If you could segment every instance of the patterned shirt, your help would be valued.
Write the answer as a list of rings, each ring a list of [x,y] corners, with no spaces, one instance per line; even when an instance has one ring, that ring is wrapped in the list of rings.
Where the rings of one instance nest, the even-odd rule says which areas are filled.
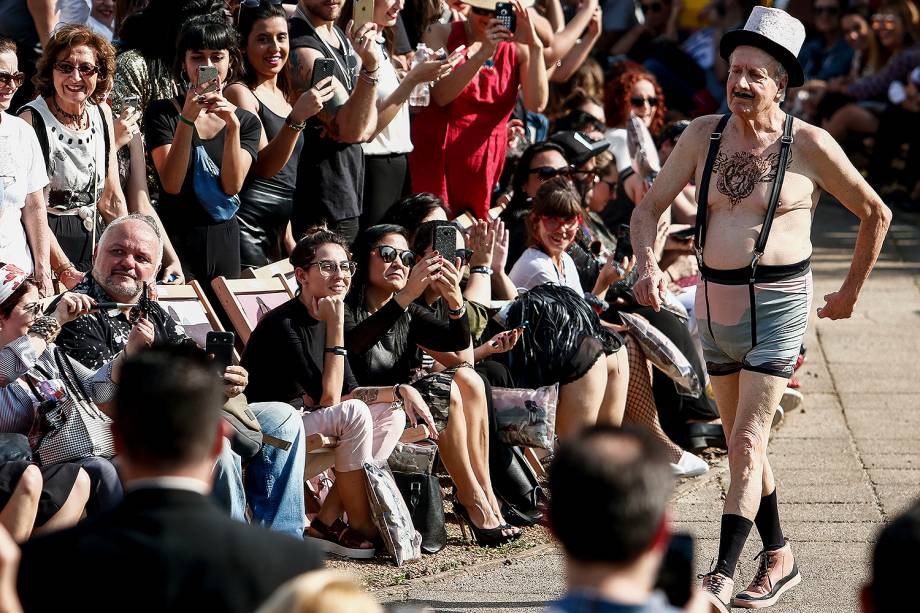
[[[40,381],[49,380],[55,389],[64,389],[53,353],[54,344],[50,345],[41,355],[37,356],[28,336],[24,335],[0,349],[0,432],[10,432],[28,435],[35,420],[38,401],[26,385],[20,384],[19,378],[28,373]],[[108,361],[100,368],[93,371],[72,359],[75,375],[82,383],[89,397],[97,403],[110,402],[114,397],[116,385],[111,379],[112,369],[112,360]],[[51,375],[50,379],[40,371]]]
[[[109,361],[125,347],[132,327],[125,312],[117,310],[97,311],[83,315],[63,326],[57,342],[68,355],[85,366],[94,369]],[[187,336],[182,326],[176,323],[160,305],[154,302],[147,318],[156,330],[154,344],[164,344],[173,345],[191,341]],[[110,302],[114,301],[93,278],[91,274],[87,274],[83,281],[73,289],[73,292],[89,295],[98,302]]]

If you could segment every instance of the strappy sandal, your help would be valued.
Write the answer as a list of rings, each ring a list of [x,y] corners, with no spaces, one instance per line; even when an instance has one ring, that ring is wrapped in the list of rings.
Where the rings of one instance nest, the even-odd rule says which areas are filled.
[[[306,530],[304,536],[304,541],[311,541],[328,553],[352,559],[370,559],[375,556],[376,551],[372,544],[357,532],[346,525],[341,519],[337,519],[331,526],[327,526],[318,519],[314,519]]]
[[[468,511],[458,500],[454,499],[452,503],[454,512],[459,524],[465,539],[470,540],[467,529],[471,532],[475,541],[479,546],[490,547],[494,547],[499,546],[514,540],[521,536],[521,532],[511,532],[514,528],[506,524],[499,525],[498,527],[489,529],[476,526],[471,519]]]

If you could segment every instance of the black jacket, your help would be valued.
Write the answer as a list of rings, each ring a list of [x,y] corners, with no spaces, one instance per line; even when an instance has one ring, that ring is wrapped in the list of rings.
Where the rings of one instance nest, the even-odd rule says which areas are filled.
[[[142,489],[128,493],[122,503],[111,511],[91,517],[73,528],[36,538],[23,545],[18,581],[18,591],[25,611],[151,611],[190,612],[213,611],[251,613],[285,581],[323,565],[319,550],[301,541],[232,520],[208,499],[198,493],[174,489]]]

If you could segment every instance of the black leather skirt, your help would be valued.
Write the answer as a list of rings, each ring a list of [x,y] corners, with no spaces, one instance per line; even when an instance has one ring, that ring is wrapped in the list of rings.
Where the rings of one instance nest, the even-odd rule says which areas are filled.
[[[283,242],[286,227],[291,218],[293,207],[293,189],[272,182],[257,179],[248,185],[240,194],[241,203],[237,215],[240,227],[241,266],[245,268],[261,267],[285,258]]]

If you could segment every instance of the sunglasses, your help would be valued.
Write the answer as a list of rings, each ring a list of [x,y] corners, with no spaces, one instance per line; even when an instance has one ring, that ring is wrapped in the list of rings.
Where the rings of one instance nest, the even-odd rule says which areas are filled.
[[[327,277],[333,276],[338,269],[345,276],[353,276],[357,268],[357,264],[352,261],[345,261],[337,262],[330,260],[320,260],[322,261],[312,263],[306,267],[317,266],[322,276]]]
[[[5,87],[13,87],[17,88],[22,86],[25,81],[25,73],[21,72],[12,73],[6,72],[0,72],[0,83]]]
[[[540,166],[542,167],[533,168],[528,171],[528,174],[536,174],[541,182],[547,181],[558,176],[567,177],[571,175],[571,167],[556,168],[547,166]]]
[[[411,250],[400,250],[388,245],[384,245],[373,248],[379,255],[383,262],[388,264],[394,262],[398,257],[403,265],[409,268],[413,267],[416,262],[416,256]]]
[[[43,312],[43,305],[38,302],[32,302],[24,305],[23,310],[28,314],[30,314],[34,317],[39,317]]]
[[[822,14],[830,16],[835,16],[839,13],[839,8],[835,6],[831,6],[821,7],[815,6],[813,11],[816,16]]]
[[[476,15],[481,16],[494,16],[495,12],[493,10],[472,6],[471,7],[471,12]]]
[[[582,221],[581,216],[577,216],[568,218],[543,216],[540,219],[549,230],[554,231],[562,227],[569,227],[579,225]]]
[[[897,17],[893,15],[883,15],[877,14],[872,16],[872,28],[878,30],[880,29],[891,30],[895,29]]]
[[[644,4],[640,3],[640,7],[643,13],[656,13],[662,10],[663,6],[662,2],[653,2],[649,4]]]
[[[656,97],[650,97],[634,96],[630,98],[630,102],[632,106],[638,108],[643,106],[647,102],[649,106],[654,108],[658,106],[659,99]]]
[[[58,72],[68,76],[72,75],[75,70],[78,72],[81,77],[88,77],[100,73],[99,67],[92,64],[86,63],[75,65],[68,62],[61,61],[54,64],[53,67]]]

